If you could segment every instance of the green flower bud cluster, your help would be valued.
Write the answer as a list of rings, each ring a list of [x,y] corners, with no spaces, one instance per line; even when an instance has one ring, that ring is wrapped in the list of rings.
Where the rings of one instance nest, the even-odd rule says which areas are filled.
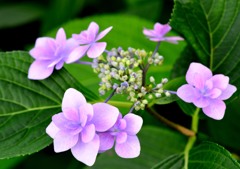
[[[100,95],[104,95],[107,91],[114,90],[116,94],[126,94],[128,95],[127,99],[135,104],[135,110],[144,109],[147,104],[154,98],[161,97],[163,93],[165,93],[162,87],[167,81],[167,79],[163,79],[161,83],[157,84],[156,85],[154,77],[150,77],[150,84],[144,85],[143,87],[143,82],[144,78],[143,73],[145,67],[148,63],[148,66],[152,65],[160,65],[164,58],[157,53],[153,56],[152,52],[147,52],[144,50],[130,48],[126,51],[119,47],[118,49],[114,48],[110,51],[107,51],[107,55],[105,58],[103,55],[95,59],[94,60],[92,65],[94,72],[98,74],[98,76],[101,80],[99,90]]]

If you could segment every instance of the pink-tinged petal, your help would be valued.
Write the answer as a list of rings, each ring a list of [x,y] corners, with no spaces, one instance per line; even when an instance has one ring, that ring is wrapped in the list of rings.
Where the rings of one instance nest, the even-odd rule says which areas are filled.
[[[93,114],[93,106],[91,104],[87,103],[85,104],[83,104],[80,108],[79,106],[80,121],[81,125],[84,126],[85,126],[88,120],[89,122],[92,118]]]
[[[79,122],[80,117],[79,114],[78,109],[74,108],[68,108],[64,110],[63,113],[64,117],[69,120],[77,122]]]
[[[80,46],[75,48],[69,55],[69,56],[65,58],[65,62],[69,64],[70,63],[76,62],[78,60],[83,57],[86,53],[90,46],[91,45],[83,45],[85,46]]]
[[[117,123],[118,123],[117,127],[119,130],[123,130],[126,129],[127,125],[127,123],[125,119],[119,119]]]
[[[66,119],[63,113],[59,113],[52,116],[52,121],[58,128],[63,130],[66,129],[67,124],[69,121],[70,120]]]
[[[72,135],[67,132],[61,131],[60,131],[55,135],[54,140],[54,151],[57,152],[61,152],[66,151],[70,149],[76,145],[78,141],[78,134],[76,135]]]
[[[123,119],[125,119],[127,124],[127,125],[124,131],[125,131],[129,134],[127,135],[135,135],[139,132],[141,128],[143,123],[143,119],[139,116],[131,113],[126,115],[125,115]]]
[[[213,89],[206,94],[208,95],[204,95],[209,97],[211,97],[209,98],[215,99],[219,97],[222,93],[223,92],[219,89],[217,88],[215,88]]]
[[[116,143],[121,144],[125,142],[126,142],[128,136],[126,132],[119,132],[116,137]]]
[[[225,103],[221,100],[216,100],[216,99],[212,101],[207,107],[203,108],[203,111],[207,116],[216,120],[221,120],[223,118],[225,113],[226,107]]]
[[[88,51],[87,52],[88,57],[91,58],[96,58],[100,56],[104,51],[106,47],[107,43],[105,42],[97,42],[93,44],[92,44]]]
[[[192,103],[197,98],[196,94],[197,92],[195,88],[190,85],[186,84],[184,85],[179,88],[178,88],[177,92],[177,96],[183,100],[184,101],[188,103]]]
[[[100,40],[101,39],[110,31],[111,31],[112,27],[113,26],[109,27],[98,34],[97,39],[96,37],[96,41]]]
[[[95,125],[96,131],[101,132],[107,131],[109,129],[116,123],[119,113],[119,110],[117,108],[106,103],[97,103],[93,105],[94,113],[94,115],[91,122]]]
[[[219,97],[218,99],[225,100],[230,98],[233,94],[234,93],[236,92],[237,88],[233,85],[229,84],[226,89],[222,91],[222,93]]]
[[[210,102],[209,98],[205,97],[200,97],[196,99],[195,98],[194,102],[193,102],[196,107],[202,108],[207,106],[211,103]]]
[[[212,84],[213,82],[213,87],[216,88],[223,90],[225,90],[227,87],[229,83],[229,77],[225,76],[221,74],[217,74],[219,75],[215,75],[211,78]]]
[[[89,26],[87,31],[88,33],[88,40],[91,41],[95,41],[96,38],[99,30],[99,27],[97,23],[93,22],[91,22]]]
[[[46,129],[46,133],[52,138],[56,137],[54,136],[61,130],[52,122],[51,122]]]
[[[191,63],[187,72],[186,77],[186,82],[187,80],[188,84],[194,85],[194,86],[198,84],[196,83],[199,82],[204,82],[211,78],[212,77],[212,73],[210,69],[203,65],[202,64],[193,62],[194,63]],[[197,82],[195,81],[197,80]]]
[[[59,45],[65,45],[66,41],[66,36],[65,32],[63,28],[60,28],[57,33],[56,36],[56,43]]]
[[[108,150],[112,148],[114,144],[114,136],[113,136],[107,132],[105,133],[100,133],[98,134],[100,139],[100,145],[99,152],[103,152]]]
[[[50,60],[55,57],[54,54],[55,48],[56,50],[55,40],[53,38],[43,37],[42,38],[38,38],[36,41],[35,46],[34,48],[30,50],[30,55],[34,58],[38,60]]]
[[[62,103],[62,107],[63,113],[65,109],[73,108],[77,109],[82,105],[86,103],[86,99],[85,98],[82,94],[83,93],[81,93],[75,89],[71,88],[67,89],[65,93],[64,94],[64,95]]]
[[[165,24],[163,25],[159,23],[157,23],[154,25],[154,29],[158,35],[159,36],[164,37],[162,36],[166,36],[164,35],[169,32],[171,30],[171,26],[169,24]]]
[[[156,36],[155,31],[154,30],[150,30],[145,28],[144,27],[143,34],[149,37],[153,37]]]
[[[63,66],[64,65],[64,61],[61,61],[57,63],[55,67],[56,70],[60,70]]]
[[[87,143],[91,141],[94,137],[96,133],[95,128],[96,127],[92,124],[85,126],[81,133],[81,138],[83,143]]]
[[[115,150],[118,155],[119,156],[123,158],[134,158],[139,156],[140,154],[140,143],[137,137],[138,136],[128,136],[126,142],[125,142],[121,144],[116,143]]]
[[[150,40],[155,42],[159,42],[165,40],[161,37],[152,37],[148,39],[150,39]]]
[[[84,143],[79,139],[78,143],[72,148],[71,147],[71,151],[74,157],[78,160],[89,166],[92,166],[95,162],[98,152],[100,144],[99,136],[97,135],[95,135],[94,139],[91,141],[87,143]]]
[[[182,38],[177,36],[173,36],[171,37],[164,37],[164,41],[166,41],[174,44],[178,44],[178,40],[179,41],[185,40]]]
[[[53,73],[54,67],[48,67],[49,62],[47,61],[43,61],[35,60],[31,65],[28,71],[28,78],[34,80],[41,80],[45,79],[51,75]]]

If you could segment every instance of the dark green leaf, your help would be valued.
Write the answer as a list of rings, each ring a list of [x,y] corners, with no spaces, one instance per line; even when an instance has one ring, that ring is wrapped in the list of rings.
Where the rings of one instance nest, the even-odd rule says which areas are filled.
[[[51,116],[61,111],[61,102],[65,90],[71,87],[80,90],[85,95],[88,100],[95,100],[99,98],[93,94],[76,81],[67,71],[63,69],[54,73],[52,76],[45,80],[37,81],[30,80],[27,78],[28,68],[33,60],[27,52],[16,51],[14,52],[0,53],[0,106],[0,159],[5,158],[28,154],[38,151],[45,147],[51,143],[51,139],[46,135],[45,130],[50,121]]]
[[[139,157],[134,159],[125,159],[118,157],[114,151],[110,151],[106,152],[99,157],[93,167],[90,168],[97,169],[113,169],[113,165],[115,169],[120,169],[124,168],[129,169],[134,168],[141,169],[145,169],[150,168],[159,161],[164,159],[170,155],[177,153],[179,153],[183,151],[187,138],[180,134],[165,128],[159,128],[147,126],[142,128],[138,136],[141,143],[141,153]]]
[[[198,146],[194,148],[190,151],[188,165],[188,169],[197,169],[195,168],[204,169],[239,169],[240,167],[239,163],[234,159],[228,151],[221,146],[217,144],[210,142],[203,142]],[[153,167],[153,169],[179,169],[184,167],[184,158],[183,154],[178,154],[171,156],[162,161],[158,164]]]
[[[14,4],[4,5],[0,5],[0,29],[10,27],[21,25],[32,21],[41,17],[43,13],[43,8],[40,6],[36,4],[28,3],[23,3],[19,4]]]
[[[238,30],[240,26],[240,0],[222,0],[218,1],[214,0],[175,0],[175,5],[172,19],[171,24],[175,29],[181,32],[192,47],[196,53],[201,62],[202,63],[208,66],[216,73],[221,73],[230,77],[230,82],[240,88],[240,68],[239,70],[240,62],[240,33]]]

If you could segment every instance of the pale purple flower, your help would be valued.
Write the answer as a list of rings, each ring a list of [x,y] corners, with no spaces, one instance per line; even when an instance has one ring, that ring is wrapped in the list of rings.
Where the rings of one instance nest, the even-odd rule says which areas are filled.
[[[66,63],[70,63],[75,61],[74,59],[70,59],[69,56],[73,49],[79,45],[72,39],[67,40],[65,32],[63,28],[60,28],[57,33],[56,38],[56,39],[48,37],[42,37],[37,39],[34,48],[30,50],[30,54],[35,60],[31,65],[28,72],[28,78],[30,79],[39,80],[44,79],[50,76],[55,68],[58,70],[62,68],[65,62]]]
[[[142,126],[143,121],[141,117],[137,115],[130,113],[129,113],[122,118],[122,115],[120,114],[116,123],[113,127],[106,132],[100,133],[99,132],[100,142],[100,147],[99,152],[103,152],[112,148],[115,141],[115,150],[117,154],[118,155],[123,158],[134,158],[140,155],[140,143],[137,136],[136,135],[140,130]]]
[[[219,120],[223,118],[225,112],[226,106],[223,100],[230,98],[237,89],[236,87],[230,84],[229,83],[229,77],[219,74],[213,75],[210,69],[199,63],[191,63],[186,75],[186,80],[188,84],[186,84],[180,87],[177,91],[177,95],[183,100],[188,103],[192,103],[197,107],[202,108],[203,112],[208,116],[214,119]]]
[[[91,22],[87,30],[80,32],[80,34],[74,34],[73,33],[72,38],[78,42],[80,46],[75,49],[71,54],[71,58],[72,58],[75,60],[79,59],[85,55],[88,54],[86,55],[90,58],[96,58],[101,55],[104,51],[106,47],[107,43],[105,42],[96,42],[98,41],[104,37],[112,28],[113,27],[108,27],[108,28],[99,33],[99,26],[95,22]]]
[[[184,39],[178,36],[174,36],[166,37],[165,35],[171,30],[171,26],[169,24],[165,24],[163,25],[159,23],[155,23],[154,28],[153,30],[144,28],[143,32],[147,37],[148,38],[152,41],[158,42],[162,41],[166,41],[172,43],[177,44],[179,40],[184,40]]]
[[[70,88],[65,92],[62,103],[62,112],[57,114],[52,117],[52,121],[49,125],[46,130],[47,134],[54,139],[53,143],[55,152],[61,152],[66,151],[70,149],[74,157],[78,160],[84,163],[89,166],[92,166],[94,163],[99,150],[100,144],[100,140],[97,132],[104,132],[111,128],[115,124],[117,120],[119,115],[119,111],[117,108],[106,103],[97,103],[92,105],[86,102],[85,97],[81,93],[74,89]]]

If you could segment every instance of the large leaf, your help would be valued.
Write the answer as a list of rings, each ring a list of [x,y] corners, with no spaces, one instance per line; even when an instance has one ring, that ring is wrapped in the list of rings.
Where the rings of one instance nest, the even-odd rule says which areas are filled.
[[[198,168],[203,169],[211,169],[222,168],[231,169],[239,169],[240,167],[239,163],[235,160],[227,150],[217,144],[210,142],[203,142],[198,146],[194,148],[190,151],[189,158],[188,169],[194,169]],[[170,169],[168,168],[175,169],[179,169],[184,167],[184,162],[183,155],[181,154],[177,154],[167,158],[152,168],[155,169]],[[188,168],[183,168],[186,169]]]
[[[240,68],[239,70],[240,62],[240,33],[238,30],[240,26],[240,0],[218,0],[220,1],[212,0],[175,0],[175,5],[171,25],[183,34],[196,53],[198,57],[202,63],[208,66],[216,73],[221,73],[226,75],[230,77],[230,82],[240,88]]]
[[[98,97],[91,93],[68,74],[66,70],[62,69],[61,71],[55,72],[52,76],[45,80],[37,81],[30,80],[27,78],[28,68],[33,60],[27,52],[16,51],[14,52],[0,53],[0,107],[0,159],[33,153],[45,147],[51,143],[50,137],[46,135],[45,130],[50,121],[52,115],[61,111],[61,102],[65,90],[71,87],[80,90],[85,95],[88,100],[98,99]]]
[[[165,128],[158,128],[150,126],[147,126],[142,128],[139,134],[138,134],[141,145],[141,152],[140,156],[134,159],[125,159],[118,157],[114,151],[106,152],[99,157],[93,167],[90,168],[97,169],[113,169],[113,165],[115,169],[123,169],[121,168],[130,169],[136,168],[139,169],[144,169],[151,168],[155,164],[169,156],[173,154],[182,152],[186,143],[187,139],[186,137],[180,134]]]

